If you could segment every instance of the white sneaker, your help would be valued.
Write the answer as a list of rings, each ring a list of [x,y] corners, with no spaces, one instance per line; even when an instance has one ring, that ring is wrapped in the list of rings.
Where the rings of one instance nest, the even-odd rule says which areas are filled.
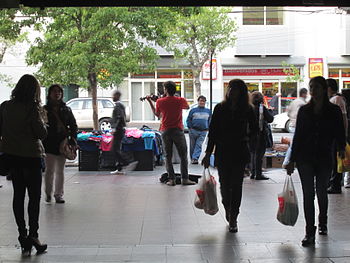
[[[127,171],[125,172],[129,171],[133,171],[135,170],[138,163],[138,161],[136,161],[129,163],[127,166],[123,167],[123,170]]]
[[[111,172],[110,173],[110,174],[115,175],[125,175],[125,172],[121,170],[116,170]]]

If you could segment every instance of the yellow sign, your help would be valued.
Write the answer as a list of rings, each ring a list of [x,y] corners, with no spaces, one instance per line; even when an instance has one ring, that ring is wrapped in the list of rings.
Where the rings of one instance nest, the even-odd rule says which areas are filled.
[[[312,78],[318,76],[323,76],[323,59],[321,58],[309,58],[309,78]]]

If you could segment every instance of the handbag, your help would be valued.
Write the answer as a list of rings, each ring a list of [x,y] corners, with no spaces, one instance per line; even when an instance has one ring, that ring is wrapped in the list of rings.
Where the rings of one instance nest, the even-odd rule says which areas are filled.
[[[291,176],[287,174],[285,180],[283,191],[279,194],[278,195],[278,201],[279,205],[277,215],[277,220],[283,224],[285,225],[294,226],[297,220],[299,212],[297,198],[295,190]]]
[[[211,215],[215,215],[218,211],[219,210],[217,200],[217,196],[216,189],[217,183],[214,176],[211,175],[209,169],[204,169],[202,178],[201,178],[198,189],[196,190],[196,194],[194,202],[195,207],[199,209],[203,209],[205,213]]]
[[[60,144],[59,150],[61,154],[65,156],[66,159],[71,160],[75,160],[77,156],[77,151],[78,147],[76,143],[70,143],[71,142],[67,139],[69,138],[65,138]],[[73,141],[74,142],[74,138]]]

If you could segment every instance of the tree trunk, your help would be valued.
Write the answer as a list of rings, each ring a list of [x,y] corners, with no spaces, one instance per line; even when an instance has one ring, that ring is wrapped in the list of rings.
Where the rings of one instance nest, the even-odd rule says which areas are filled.
[[[93,114],[92,119],[93,117],[93,126],[94,130],[98,130],[99,128],[98,118],[98,114],[97,95],[97,82],[96,73],[89,73],[88,76],[89,83],[90,85],[90,89],[92,97],[92,102]]]
[[[194,96],[195,94],[195,99],[199,97],[198,96],[202,95],[201,94],[201,87],[200,76],[200,72],[194,72],[194,76],[195,82],[194,80],[195,91]]]

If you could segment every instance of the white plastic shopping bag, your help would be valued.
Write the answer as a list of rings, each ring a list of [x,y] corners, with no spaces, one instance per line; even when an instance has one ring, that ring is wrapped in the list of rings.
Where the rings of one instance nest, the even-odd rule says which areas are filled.
[[[297,220],[299,212],[297,198],[295,190],[291,176],[287,174],[285,180],[283,191],[279,194],[278,195],[278,199],[279,205],[277,215],[277,220],[283,224],[286,225],[294,226]]]
[[[214,177],[210,173],[209,169],[204,169],[202,178],[200,180],[198,189],[196,190],[196,194],[194,203],[195,207],[199,209],[203,209],[205,213],[211,215],[215,215],[218,211],[219,210],[217,200],[217,196],[216,189],[217,183]]]

